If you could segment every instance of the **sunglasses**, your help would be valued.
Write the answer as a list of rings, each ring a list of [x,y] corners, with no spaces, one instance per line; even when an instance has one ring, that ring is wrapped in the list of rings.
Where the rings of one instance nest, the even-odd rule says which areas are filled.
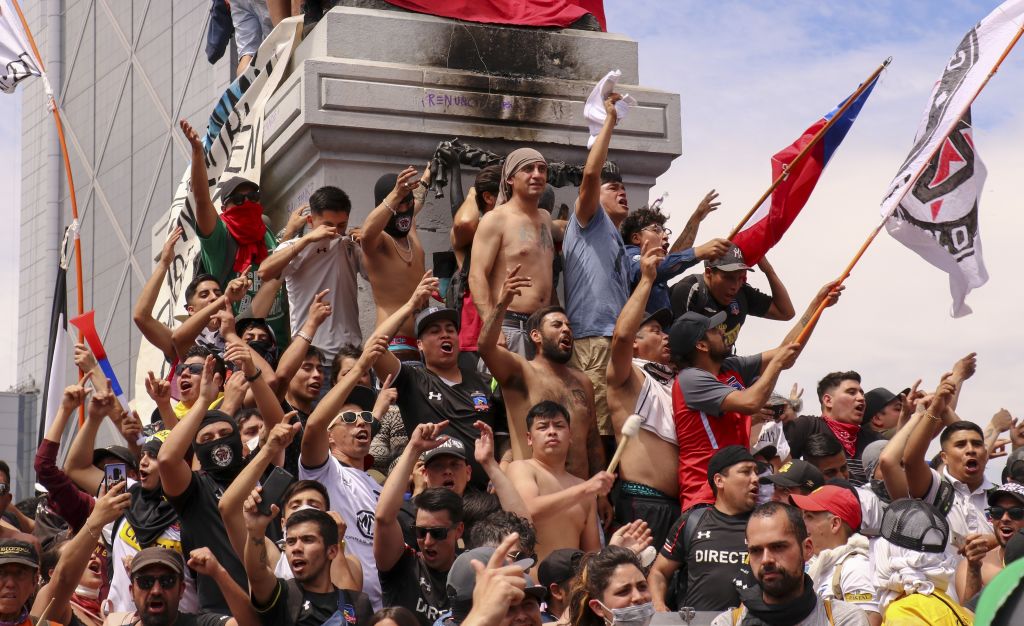
[[[438,541],[446,539],[451,529],[450,527],[426,527],[414,526],[413,528],[417,539],[424,540],[428,535],[433,539]]]
[[[1015,521],[1019,521],[1024,519],[1024,506],[1010,507],[991,506],[987,511],[991,519],[996,520],[1001,519],[1005,513],[1009,513],[1010,518]]]
[[[224,204],[231,205],[239,205],[248,200],[255,202],[260,202],[260,190],[256,190],[248,193],[236,192],[225,197]]]
[[[148,575],[139,575],[134,578],[135,585],[144,591],[148,591],[153,588],[155,583],[159,582],[161,588],[166,590],[176,586],[178,582],[178,576],[175,574],[165,574],[160,576]]]
[[[343,421],[345,424],[356,424],[357,418],[362,420],[363,422],[372,426],[377,420],[371,411],[358,411],[360,412],[348,411],[344,411],[335,418],[333,426]]]
[[[194,363],[192,364],[183,364],[178,366],[178,374],[184,373],[187,370],[190,374],[195,375],[201,374],[204,368],[204,363]]]

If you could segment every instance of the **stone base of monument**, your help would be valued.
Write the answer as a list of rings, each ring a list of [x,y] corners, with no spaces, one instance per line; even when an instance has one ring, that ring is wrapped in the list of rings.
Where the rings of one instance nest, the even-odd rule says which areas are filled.
[[[651,186],[681,152],[679,95],[639,86],[637,43],[618,34],[574,30],[516,28],[470,23],[412,13],[337,6],[324,16],[295,52],[289,76],[267,106],[265,119],[263,187],[276,227],[285,223],[286,212],[300,205],[321,185],[335,185],[345,190],[354,202],[350,225],[358,225],[373,207],[373,184],[382,173],[399,171],[409,165],[424,168],[440,141],[456,138],[501,156],[518,147],[535,147],[549,160],[583,165],[589,133],[583,114],[584,102],[598,80],[613,68],[623,71],[618,90],[632,95],[639,103],[615,130],[609,157],[619,165],[633,207],[645,204]],[[431,251],[447,250],[451,215],[448,198],[436,199],[428,192],[428,202],[417,220],[429,263]],[[576,188],[557,189],[557,201],[573,206]],[[373,306],[362,306],[364,331],[372,322]],[[468,189],[477,170],[463,166],[464,187]]]

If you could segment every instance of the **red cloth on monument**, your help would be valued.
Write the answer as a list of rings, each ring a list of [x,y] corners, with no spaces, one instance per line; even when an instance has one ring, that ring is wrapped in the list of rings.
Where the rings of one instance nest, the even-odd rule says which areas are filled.
[[[567,27],[587,13],[593,13],[605,28],[603,0],[387,0],[388,3],[410,11],[473,22],[542,27]]]

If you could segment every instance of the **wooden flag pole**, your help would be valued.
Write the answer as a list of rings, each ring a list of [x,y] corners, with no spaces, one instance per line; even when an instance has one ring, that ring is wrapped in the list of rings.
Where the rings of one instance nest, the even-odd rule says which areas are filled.
[[[71,204],[73,224],[75,224],[74,241],[74,257],[76,280],[76,294],[77,314],[81,315],[84,311],[83,275],[81,256],[81,245],[78,233],[78,221],[79,217],[76,192],[62,123],[57,103],[52,93],[49,93],[49,106],[55,122],[66,176]],[[11,0],[30,44],[37,63],[41,72],[45,74],[45,66],[41,55],[18,0]],[[84,423],[84,403],[79,408],[79,427]],[[83,373],[79,368],[78,373],[80,378]],[[81,332],[78,337],[81,341]]]
[[[1024,33],[1024,26],[1022,26],[1004,50],[971,98],[967,103],[956,119],[961,119],[990,80],[996,73],[1002,63]],[[871,244],[875,239],[891,215],[891,210],[871,232],[840,276],[838,285],[842,285]],[[827,299],[821,302],[809,321],[795,341],[803,346],[827,305]],[[931,161],[942,146],[944,142],[939,142],[927,159],[923,161],[922,167],[908,184],[903,187],[903,195],[911,189],[925,168]],[[895,202],[892,210],[899,206],[899,202]]]
[[[845,113],[860,96],[871,86],[881,73],[892,62],[892,57],[888,57],[843,104],[839,109],[813,137],[807,145],[795,156],[793,160],[774,181],[743,217],[739,223],[734,227],[728,236],[728,240],[733,240],[757,210],[773,192],[788,176],[788,171],[797,165],[821,139],[824,135]]]

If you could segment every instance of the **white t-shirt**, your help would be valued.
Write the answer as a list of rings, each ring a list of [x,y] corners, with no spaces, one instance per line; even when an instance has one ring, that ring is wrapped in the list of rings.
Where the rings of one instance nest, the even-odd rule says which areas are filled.
[[[777,455],[784,463],[791,454],[791,450],[783,430],[783,426],[781,422],[770,421],[763,424],[758,440],[751,450],[753,454],[762,449],[769,446],[774,446],[777,451]]]
[[[986,511],[987,505],[987,491],[993,487],[992,483],[986,478],[978,488],[972,492],[966,484],[954,478],[943,468],[942,477],[935,470],[931,470],[934,490],[943,477],[953,485],[954,495],[952,507],[947,516],[950,527],[950,542],[958,548],[962,546],[966,537],[971,534],[990,534],[995,532],[987,519]]]
[[[329,453],[326,463],[317,468],[309,468],[299,461],[299,480],[316,480],[324,485],[330,497],[329,509],[340,513],[346,524],[346,551],[352,554],[360,561],[363,571],[363,592],[367,594],[375,610],[382,608],[382,593],[373,552],[373,541],[375,525],[374,515],[381,488],[379,484],[371,478],[367,472],[343,465]]]
[[[873,567],[869,558],[860,554],[851,554],[839,560],[841,564],[839,586],[842,596],[837,598],[833,584],[833,577],[837,564],[823,571],[817,591],[820,598],[824,599],[829,598],[843,601],[858,607],[865,611],[872,611],[880,614]]]
[[[294,332],[301,328],[316,294],[326,289],[330,290],[323,300],[332,306],[332,313],[317,331],[312,344],[322,351],[329,361],[334,358],[341,346],[348,344],[359,346],[363,343],[359,324],[357,272],[366,276],[362,263],[362,251],[348,236],[310,243],[282,271],[288,294],[291,327]],[[298,238],[280,243],[274,254],[297,244]]]
[[[126,519],[122,518],[117,522],[113,522],[104,529],[107,536],[114,532],[113,524],[118,523],[116,536],[112,538],[112,557],[113,571],[110,589],[107,598],[113,612],[135,612],[136,606],[129,589],[130,581],[124,563],[126,558],[130,561],[140,550],[133,529]],[[199,613],[199,605],[195,582],[190,570],[185,568],[185,587],[179,608],[182,613]],[[181,542],[180,524],[176,521],[166,529],[156,541],[156,545],[171,549],[181,554],[183,550]],[[188,560],[188,556],[183,556],[184,560]]]

